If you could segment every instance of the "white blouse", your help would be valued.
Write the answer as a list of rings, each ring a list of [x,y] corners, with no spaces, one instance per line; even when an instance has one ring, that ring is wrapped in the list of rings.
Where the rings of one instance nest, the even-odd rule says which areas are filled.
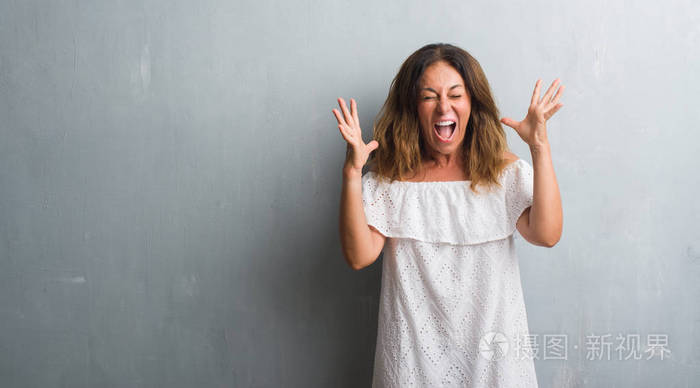
[[[533,169],[526,161],[519,159],[506,166],[500,177],[501,187],[478,186],[479,195],[469,189],[470,181],[428,182],[389,181],[370,171],[362,177],[362,197],[367,222],[387,238],[384,250],[377,339],[372,387],[537,387],[518,262],[513,239],[517,220],[526,208],[532,205],[533,183]]]

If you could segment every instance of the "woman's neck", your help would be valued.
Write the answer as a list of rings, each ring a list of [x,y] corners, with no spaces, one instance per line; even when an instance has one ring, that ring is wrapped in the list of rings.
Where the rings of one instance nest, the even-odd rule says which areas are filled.
[[[449,169],[457,167],[461,168],[463,165],[463,159],[459,150],[452,154],[444,154],[436,153],[428,154],[424,164],[426,164],[426,167],[437,169]]]

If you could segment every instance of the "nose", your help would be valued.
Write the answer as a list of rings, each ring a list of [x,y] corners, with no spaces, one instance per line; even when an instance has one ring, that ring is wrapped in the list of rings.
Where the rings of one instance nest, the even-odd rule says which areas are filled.
[[[439,113],[444,113],[450,110],[450,105],[449,101],[447,97],[444,97],[440,99],[438,105],[438,109]]]

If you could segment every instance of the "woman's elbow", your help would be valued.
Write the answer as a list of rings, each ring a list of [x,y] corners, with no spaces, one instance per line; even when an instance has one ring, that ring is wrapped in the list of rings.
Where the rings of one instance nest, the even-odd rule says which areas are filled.
[[[551,248],[553,247],[558,243],[559,239],[554,240],[554,239],[550,240],[546,240],[541,243],[541,246],[549,248]]]
[[[376,259],[366,259],[355,257],[351,255],[344,253],[344,257],[346,262],[351,269],[355,271],[359,271],[372,264]]]
[[[550,248],[555,246],[560,240],[562,235],[561,230],[558,231],[550,234],[546,236],[541,240],[541,244],[542,246]]]
[[[365,263],[349,262],[349,265],[352,270],[357,271],[361,270],[370,265],[372,263]]]

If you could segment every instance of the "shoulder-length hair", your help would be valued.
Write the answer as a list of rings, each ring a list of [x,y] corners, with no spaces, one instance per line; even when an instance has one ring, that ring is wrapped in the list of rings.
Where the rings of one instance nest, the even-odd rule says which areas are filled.
[[[471,181],[470,188],[475,191],[478,184],[499,185],[498,177],[508,162],[504,158],[504,152],[507,148],[506,136],[499,119],[499,111],[493,99],[489,84],[479,62],[466,51],[450,44],[429,44],[419,49],[408,57],[393,80],[387,98],[374,123],[373,137],[380,145],[370,156],[367,164],[380,176],[395,180],[403,180],[415,174],[420,168],[427,155],[426,145],[421,133],[417,110],[419,93],[419,83],[426,68],[437,61],[444,61],[453,67],[461,76],[471,100],[471,111],[463,141],[464,171]]]

